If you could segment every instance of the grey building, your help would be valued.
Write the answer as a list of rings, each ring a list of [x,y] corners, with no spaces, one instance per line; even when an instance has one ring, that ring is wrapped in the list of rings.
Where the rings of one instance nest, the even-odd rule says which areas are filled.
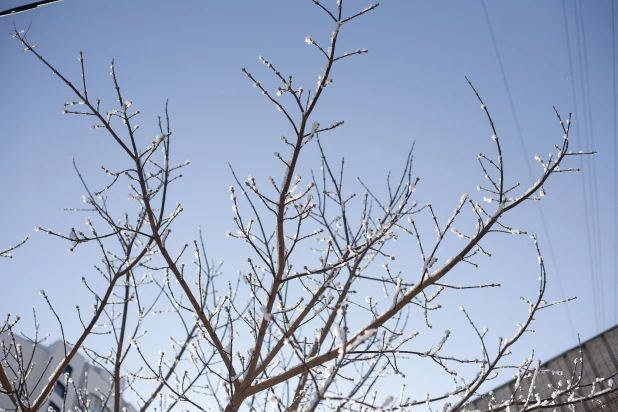
[[[568,385],[579,380],[580,389],[576,390],[574,400],[586,397],[595,399],[584,402],[574,404],[576,411],[594,412],[599,411],[618,411],[618,391],[614,391],[618,385],[618,324],[612,328],[582,343],[581,347],[577,346],[560,354],[541,365],[540,372],[537,376],[532,393],[539,396],[532,396],[529,402],[529,406],[538,402],[538,398],[547,400],[555,405],[560,405],[568,400],[568,395],[561,394]],[[510,399],[521,402],[527,400],[532,377],[530,372],[526,378],[520,379],[519,389],[515,379],[508,382],[483,395],[466,405],[464,411],[491,411],[506,410],[504,401]],[[560,411],[572,411],[566,406],[557,406],[545,410]],[[510,411],[517,411],[523,408],[521,404],[511,406]]]
[[[73,411],[77,410],[95,412],[108,412],[113,409],[114,400],[110,373],[104,369],[90,363],[79,352],[66,368],[62,377],[55,384],[54,389],[40,410],[45,411]],[[59,341],[47,346],[40,344],[35,346],[31,341],[17,336],[11,337],[6,333],[0,335],[0,359],[9,380],[16,380],[21,383],[20,391],[28,397],[32,402],[49,381],[49,377],[64,358],[64,345]],[[14,411],[15,407],[10,400],[8,395],[2,392],[0,396],[0,411]],[[121,407],[126,408],[126,412],[136,412],[135,408],[121,399]],[[20,362],[15,358],[20,357]]]

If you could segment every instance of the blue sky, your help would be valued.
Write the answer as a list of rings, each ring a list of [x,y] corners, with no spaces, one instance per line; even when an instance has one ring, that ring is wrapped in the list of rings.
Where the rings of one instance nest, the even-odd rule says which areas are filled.
[[[599,152],[580,174],[556,175],[546,188],[548,195],[541,203],[545,221],[541,220],[538,205],[530,204],[513,213],[507,222],[538,235],[549,273],[548,301],[577,296],[577,300],[541,314],[535,327],[538,332],[522,342],[522,357],[531,347],[542,360],[576,345],[576,332],[585,340],[616,323],[615,228],[615,127],[611,1],[549,0],[511,2],[389,1],[343,30],[339,50],[369,49],[369,53],[342,60],[314,118],[324,124],[345,119],[346,126],[322,138],[332,160],[345,156],[350,190],[361,191],[356,182],[357,175],[380,193],[387,171],[399,171],[412,144],[416,142],[413,174],[422,178],[416,194],[420,203],[431,202],[444,222],[465,192],[482,199],[475,187],[485,181],[475,158],[479,151],[494,155],[489,126],[464,76],[473,81],[493,115],[504,148],[508,182],[530,184],[524,148],[535,180],[542,170],[533,155],[546,156],[563,137],[551,106],[564,116],[573,111],[572,149]],[[251,85],[240,70],[243,66],[266,85],[275,88],[277,83],[257,58],[261,54],[283,73],[294,75],[294,84],[313,88],[323,63],[318,52],[303,41],[307,35],[324,44],[332,28],[329,20],[309,1],[227,1],[142,2],[65,0],[61,3],[0,20],[0,63],[2,102],[0,166],[4,202],[0,202],[0,248],[29,235],[32,240],[11,259],[0,260],[0,314],[21,314],[25,331],[31,330],[30,309],[36,305],[44,330],[59,336],[38,292],[44,288],[62,314],[71,318],[75,302],[87,301],[80,284],[81,276],[92,276],[97,253],[88,249],[69,254],[65,243],[33,231],[35,225],[64,232],[83,223],[83,215],[62,211],[66,207],[80,207],[83,190],[72,166],[72,157],[93,187],[107,184],[99,166],[119,166],[120,150],[100,131],[90,131],[89,119],[60,115],[64,102],[75,100],[67,88],[8,35],[14,24],[20,29],[30,27],[29,38],[43,55],[72,81],[79,83],[78,51],[84,52],[90,94],[99,96],[108,109],[115,103],[108,64],[114,58],[124,94],[141,111],[140,130],[146,142],[157,134],[156,122],[168,98],[175,141],[174,163],[193,162],[172,192],[173,202],[181,202],[186,210],[174,229],[179,244],[196,238],[198,225],[203,228],[210,256],[226,261],[224,268],[231,278],[244,267],[248,250],[224,235],[234,227],[227,188],[232,182],[228,161],[242,179],[251,174],[262,180],[281,173],[273,152],[281,150],[280,135],[291,133],[282,116]],[[518,296],[536,294],[537,259],[528,237],[496,236],[488,244],[494,257],[480,260],[480,269],[461,268],[450,283],[500,282],[502,290],[447,296],[444,303],[454,310],[462,303],[499,335],[510,336],[527,311]],[[313,146],[301,161],[302,174],[319,168],[319,155]],[[422,266],[412,238],[397,246],[398,253]],[[460,314],[446,311],[440,320],[445,327],[467,329]],[[351,0],[345,3],[349,11],[360,10],[369,4]],[[505,76],[501,72],[488,21],[492,28]],[[578,42],[576,8],[583,24]],[[22,3],[13,0],[2,2],[3,9]],[[423,332],[423,321],[419,318],[414,327]],[[571,159],[572,167],[580,167],[580,158]],[[567,38],[571,47],[572,67],[567,50]],[[565,10],[569,35],[565,32]]]

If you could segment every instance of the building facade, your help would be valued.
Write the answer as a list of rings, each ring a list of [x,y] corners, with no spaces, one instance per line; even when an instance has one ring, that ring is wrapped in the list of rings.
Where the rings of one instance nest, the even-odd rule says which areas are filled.
[[[40,409],[42,411],[71,411],[108,412],[113,409],[114,399],[111,375],[108,371],[89,362],[79,352],[65,369],[63,376],[56,383],[49,397]],[[63,343],[59,341],[48,346],[40,344],[35,345],[29,340],[16,336],[0,334],[0,359],[9,380],[18,382],[18,388],[22,399],[26,398],[33,402],[42,389],[49,381],[49,377],[64,358],[65,350]],[[15,407],[6,393],[2,392],[0,396],[0,411],[14,411]],[[136,412],[135,408],[121,399],[121,407],[128,412]]]

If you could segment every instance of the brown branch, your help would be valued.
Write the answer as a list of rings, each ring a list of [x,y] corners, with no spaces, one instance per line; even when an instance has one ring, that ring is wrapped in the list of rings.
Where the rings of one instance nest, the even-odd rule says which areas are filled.
[[[105,294],[100,301],[94,316],[86,327],[69,352],[57,367],[50,377],[48,382],[35,400],[32,407],[33,410],[39,410],[53,389],[57,381],[60,377],[66,367],[77,353],[87,337],[92,331],[100,316],[103,314],[105,307],[113,293],[113,289],[117,280],[132,270],[145,255],[149,251],[149,247],[152,241],[151,239],[144,248],[132,262],[128,264],[126,268],[120,271],[112,278]]]

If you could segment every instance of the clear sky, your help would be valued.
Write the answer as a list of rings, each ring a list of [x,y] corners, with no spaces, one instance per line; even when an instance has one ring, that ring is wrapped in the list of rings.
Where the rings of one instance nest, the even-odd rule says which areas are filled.
[[[342,61],[336,68],[315,119],[325,124],[345,119],[345,126],[322,138],[332,160],[345,156],[350,190],[359,191],[357,176],[381,192],[387,171],[399,171],[412,144],[416,140],[413,175],[421,177],[416,196],[420,203],[431,202],[444,223],[465,191],[482,200],[475,187],[486,182],[475,158],[479,151],[494,155],[489,126],[464,76],[474,82],[495,119],[505,154],[508,183],[531,184],[542,172],[533,155],[546,156],[563,137],[551,106],[564,116],[573,111],[572,149],[599,152],[593,159],[582,161],[583,173],[556,175],[548,185],[540,208],[530,202],[506,221],[538,235],[549,273],[548,301],[577,296],[577,301],[543,312],[534,327],[537,333],[522,342],[521,358],[532,348],[544,360],[577,344],[576,333],[584,340],[617,323],[615,245],[615,99],[612,1],[469,1],[388,1],[341,32],[341,50],[369,49],[369,53]],[[224,235],[234,228],[227,187],[234,182],[227,166],[230,161],[241,178],[251,174],[264,181],[270,175],[279,176],[281,169],[271,153],[282,150],[280,135],[291,133],[281,114],[253,87],[240,70],[243,66],[273,90],[278,85],[257,57],[262,54],[283,73],[293,75],[295,84],[313,88],[324,61],[317,50],[303,42],[307,34],[325,44],[333,25],[309,0],[166,1],[66,1],[0,20],[0,81],[2,117],[0,124],[0,174],[2,178],[0,213],[0,249],[28,235],[32,239],[10,259],[0,260],[0,314],[21,314],[25,331],[31,331],[31,306],[37,306],[43,331],[60,336],[38,292],[44,288],[62,315],[74,320],[74,303],[85,303],[80,278],[96,276],[91,266],[98,260],[94,251],[66,252],[68,244],[34,231],[35,225],[68,233],[71,227],[82,227],[84,215],[62,211],[66,207],[80,207],[83,190],[73,168],[72,157],[92,187],[100,187],[108,182],[99,167],[120,165],[121,152],[102,131],[90,131],[91,119],[60,115],[64,102],[76,99],[66,87],[9,35],[14,24],[20,29],[30,28],[29,39],[46,58],[75,83],[81,82],[77,53],[84,51],[90,95],[100,96],[106,109],[115,107],[109,65],[113,57],[125,95],[140,112],[140,130],[146,142],[157,134],[156,124],[168,98],[176,147],[171,163],[193,162],[172,192],[172,204],[180,201],[186,210],[174,229],[178,244],[192,241],[201,225],[211,257],[225,260],[225,271],[233,279],[237,270],[246,270],[247,248]],[[527,310],[518,297],[536,295],[537,259],[528,237],[497,235],[485,244],[495,256],[479,260],[480,269],[460,268],[448,281],[452,284],[503,283],[503,289],[450,295],[442,302],[453,310],[463,304],[497,335],[512,336]],[[446,310],[438,329],[467,329],[460,312]],[[414,240],[405,238],[397,251],[422,267]],[[319,168],[319,156],[313,147],[301,161],[301,174]],[[364,8],[368,3],[350,0],[344,3],[350,12]],[[417,318],[412,328],[424,332],[424,320]],[[67,328],[74,334],[78,329],[77,321],[69,321]],[[3,0],[2,9],[24,3]],[[580,167],[580,158],[573,158],[571,167]]]

